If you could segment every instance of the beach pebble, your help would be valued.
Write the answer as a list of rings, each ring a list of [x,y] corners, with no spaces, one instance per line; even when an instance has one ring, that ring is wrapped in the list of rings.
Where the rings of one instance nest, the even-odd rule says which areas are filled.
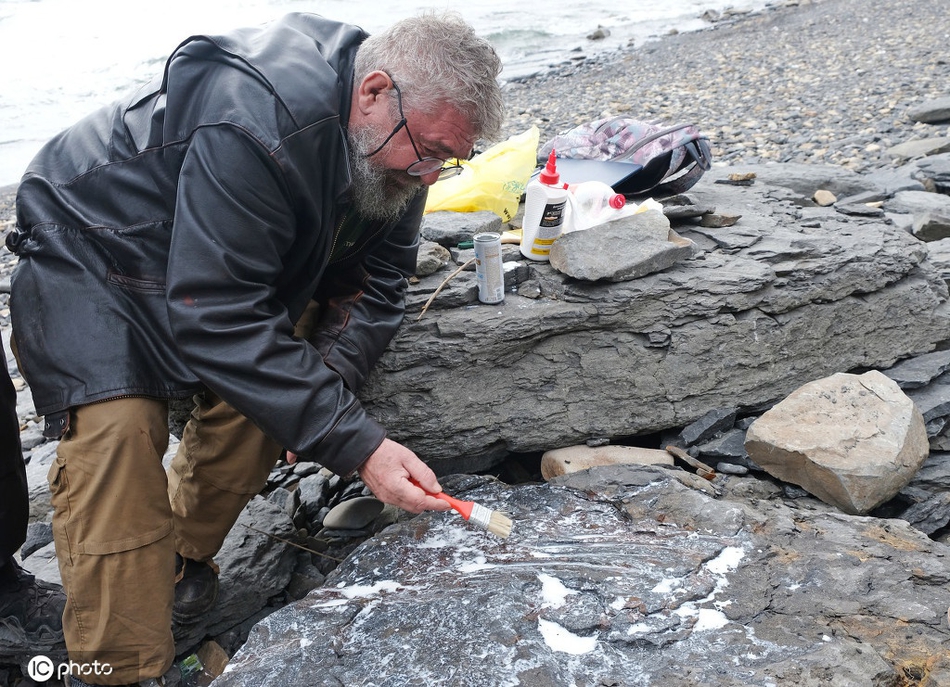
[[[384,506],[383,502],[371,496],[363,496],[343,501],[331,509],[326,515],[323,521],[323,526],[328,529],[358,530],[369,526],[383,510]]]
[[[832,192],[822,189],[820,189],[814,194],[813,199],[819,206],[825,207],[833,205],[837,200],[836,196]]]

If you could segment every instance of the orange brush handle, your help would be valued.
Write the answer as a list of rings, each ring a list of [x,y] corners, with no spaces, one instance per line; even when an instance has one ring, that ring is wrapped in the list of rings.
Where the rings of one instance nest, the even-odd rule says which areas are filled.
[[[426,490],[414,479],[410,478],[410,482],[424,491],[429,495],[433,497],[441,500],[447,503],[466,520],[470,518],[474,504],[474,502],[460,500],[449,495],[443,492],[433,493]]]
[[[463,501],[445,494],[444,492],[436,493],[427,492],[432,496],[447,503],[466,520],[470,518],[474,504],[475,502]]]

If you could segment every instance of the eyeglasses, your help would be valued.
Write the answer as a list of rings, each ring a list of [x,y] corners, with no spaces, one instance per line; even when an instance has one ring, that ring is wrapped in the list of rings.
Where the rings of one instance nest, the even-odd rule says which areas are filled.
[[[436,157],[422,157],[408,128],[407,119],[403,111],[400,88],[389,77],[397,96],[397,103],[400,120],[392,131],[380,145],[373,151],[363,156],[368,158],[380,152],[386,145],[400,130],[404,128],[414,151],[418,159],[409,165],[405,170],[411,176],[419,177],[439,171],[438,181],[453,177],[462,171],[461,161],[455,158],[452,162]]]

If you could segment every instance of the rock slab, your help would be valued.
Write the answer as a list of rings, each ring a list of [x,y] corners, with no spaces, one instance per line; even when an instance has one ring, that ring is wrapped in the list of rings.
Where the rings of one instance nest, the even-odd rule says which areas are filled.
[[[777,478],[800,486],[824,501],[851,514],[865,514],[895,496],[913,477],[929,455],[928,437],[922,413],[894,381],[876,370],[860,375],[840,373],[805,385],[758,418],[748,430],[745,447],[752,461]]]
[[[516,521],[512,536],[502,542],[446,513],[429,513],[391,527],[362,546],[328,578],[325,586],[260,621],[214,687],[300,686],[319,684],[395,686],[449,684],[460,687],[582,685],[713,687],[861,685],[899,685],[910,674],[921,687],[950,684],[946,610],[950,602],[950,550],[900,521],[845,516],[800,502],[792,508],[773,494],[753,504],[730,498],[733,492],[751,493],[755,480],[717,478],[723,498],[690,488],[662,468],[619,466],[569,474],[549,484],[508,487],[467,477],[442,484],[492,508],[504,508]]]
[[[540,469],[542,477],[546,480],[565,474],[602,466],[627,464],[652,465],[674,465],[673,456],[666,451],[654,449],[614,445],[608,445],[596,447],[582,445],[547,451],[542,455]]]
[[[702,252],[653,274],[623,282],[583,281],[568,277],[546,264],[521,264],[517,270],[523,280],[501,305],[478,305],[474,275],[459,274],[420,320],[417,314],[448,275],[439,271],[409,288],[407,317],[359,394],[366,410],[441,474],[487,470],[513,452],[536,452],[586,443],[589,438],[635,436],[688,425],[713,410],[735,406],[738,398],[746,408],[768,407],[807,382],[839,372],[887,368],[899,360],[934,350],[950,331],[947,286],[929,259],[927,245],[882,217],[849,215],[817,206],[809,199],[822,187],[842,197],[875,189],[863,176],[835,167],[777,164],[727,167],[711,169],[689,193],[696,205],[743,216],[734,226],[707,228],[685,219],[674,228]],[[752,186],[718,184],[733,174],[755,175]]]
[[[670,222],[661,212],[649,211],[619,219],[581,231],[570,232],[559,237],[551,246],[550,265],[567,276],[588,281],[604,280],[614,282],[631,280],[664,270],[679,261],[692,257],[696,248],[692,241],[683,238],[670,228]]]

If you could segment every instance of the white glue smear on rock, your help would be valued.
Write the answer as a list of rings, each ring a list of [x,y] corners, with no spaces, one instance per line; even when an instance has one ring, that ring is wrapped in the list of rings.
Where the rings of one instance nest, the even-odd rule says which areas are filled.
[[[540,633],[545,642],[552,650],[577,655],[589,653],[596,649],[597,637],[585,637],[574,634],[565,628],[554,622],[539,618],[538,625]],[[556,608],[563,606],[568,596],[577,592],[568,588],[558,579],[546,574],[539,574],[538,578],[542,584],[541,595],[543,607]]]
[[[419,549],[451,549],[455,567],[460,573],[467,574],[491,570],[498,566],[488,562],[484,552],[480,547],[484,546],[484,533],[474,531],[468,526],[463,526],[450,521],[451,527],[447,530],[438,531],[433,528],[417,545]]]
[[[682,617],[696,616],[697,620],[693,627],[693,632],[699,632],[719,629],[727,625],[730,621],[720,609],[730,604],[730,601],[716,602],[716,596],[728,586],[727,573],[736,570],[745,554],[741,547],[726,547],[716,557],[705,564],[704,568],[711,573],[721,576],[712,592],[706,598],[696,602],[688,602],[674,612]],[[712,602],[715,608],[697,608],[697,603]]]
[[[404,589],[405,585],[400,584],[392,580],[381,580],[372,585],[361,585],[343,586],[336,588],[342,595],[350,599],[357,598],[366,598],[376,596],[382,591],[394,592],[400,589]]]
[[[557,608],[564,605],[567,596],[577,592],[569,589],[558,579],[546,574],[539,574],[538,578],[542,585],[541,594],[543,605],[550,608]]]
[[[552,650],[577,655],[589,653],[595,650],[597,643],[597,637],[582,637],[553,622],[539,618],[538,623],[540,632],[546,643]]]

